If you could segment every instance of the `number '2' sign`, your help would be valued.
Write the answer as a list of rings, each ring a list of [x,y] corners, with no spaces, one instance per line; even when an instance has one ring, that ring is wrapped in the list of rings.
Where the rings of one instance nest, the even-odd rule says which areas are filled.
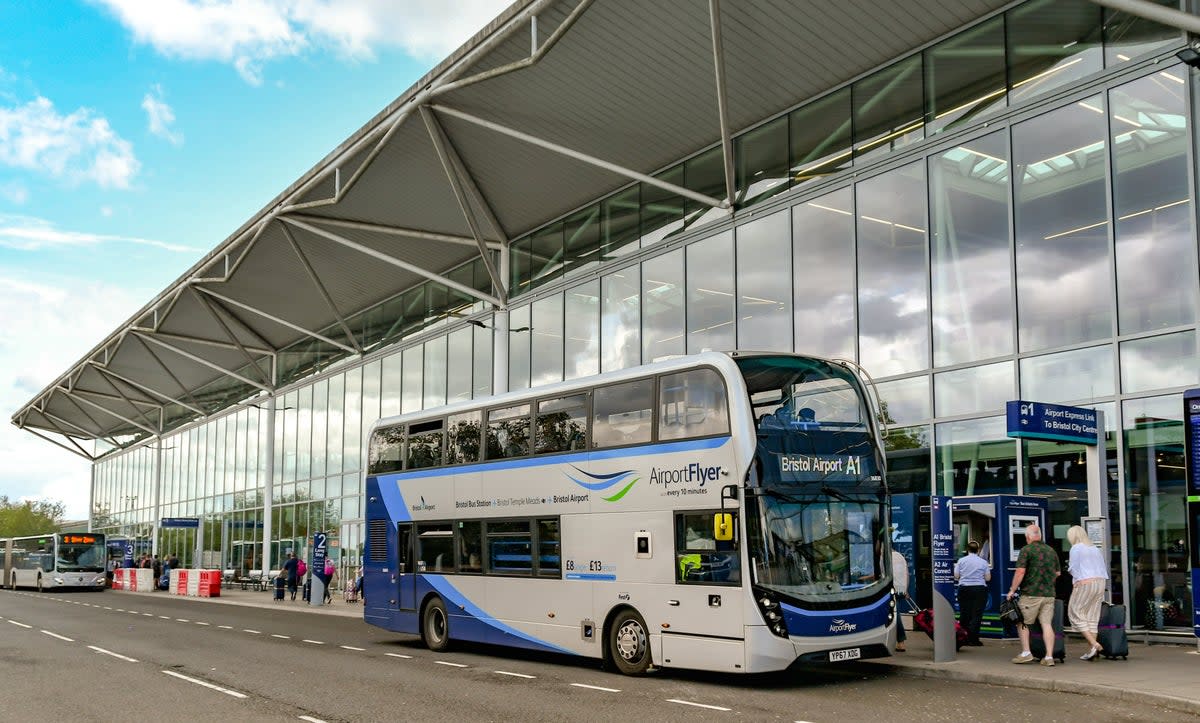
[[[314,571],[323,570],[327,553],[327,534],[323,532],[316,532],[313,536],[313,549],[311,566]]]

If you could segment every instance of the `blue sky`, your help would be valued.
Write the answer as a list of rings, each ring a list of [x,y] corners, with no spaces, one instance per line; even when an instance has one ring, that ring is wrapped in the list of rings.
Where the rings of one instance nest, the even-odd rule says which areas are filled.
[[[0,410],[7,419],[209,251],[509,4],[504,0],[25,0],[0,3],[0,216]],[[90,469],[86,461],[7,423],[0,427],[0,496],[64,501],[70,518],[86,517]]]

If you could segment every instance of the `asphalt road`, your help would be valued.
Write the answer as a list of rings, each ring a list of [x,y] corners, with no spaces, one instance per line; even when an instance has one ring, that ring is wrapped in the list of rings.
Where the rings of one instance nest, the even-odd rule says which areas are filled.
[[[439,655],[425,649],[416,637],[388,633],[350,617],[206,603],[175,598],[107,592],[44,593],[0,591],[0,720],[24,721],[35,717],[79,721],[155,720],[314,721],[430,720],[437,721],[625,721],[766,720],[824,722],[870,720],[961,721],[1196,721],[1185,714],[1118,701],[1004,687],[908,678],[888,673],[868,673],[852,668],[797,668],[777,675],[735,676],[664,670],[639,679],[602,671],[598,662],[483,646],[459,646]]]

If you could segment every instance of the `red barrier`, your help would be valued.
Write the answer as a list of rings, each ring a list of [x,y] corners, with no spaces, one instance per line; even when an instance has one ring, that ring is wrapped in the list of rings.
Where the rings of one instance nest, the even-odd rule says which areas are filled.
[[[220,597],[221,573],[217,570],[202,570],[199,574],[198,596],[202,597]]]
[[[189,570],[183,569],[178,571],[178,582],[174,591],[176,595],[187,595],[187,591],[189,579]]]

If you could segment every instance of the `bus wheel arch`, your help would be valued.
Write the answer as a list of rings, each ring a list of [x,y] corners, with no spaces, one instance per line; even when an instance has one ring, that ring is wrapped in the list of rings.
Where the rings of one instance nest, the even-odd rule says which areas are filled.
[[[613,668],[624,675],[638,676],[645,674],[652,665],[652,659],[648,627],[639,612],[631,606],[624,605],[613,608],[606,617],[603,636],[603,658],[605,665]]]
[[[431,594],[422,602],[420,618],[420,632],[422,640],[429,649],[436,652],[446,651],[450,645],[450,631],[448,610],[444,602],[437,594]]]
[[[43,581],[43,577],[40,573],[37,578],[36,587],[38,593],[44,593]]]

